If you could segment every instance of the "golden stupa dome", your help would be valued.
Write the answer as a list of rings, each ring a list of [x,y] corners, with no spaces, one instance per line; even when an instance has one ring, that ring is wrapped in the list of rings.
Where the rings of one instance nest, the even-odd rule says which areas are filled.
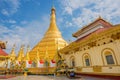
[[[49,58],[49,59],[53,59],[55,56],[58,50],[59,49],[65,47],[67,44],[67,42],[62,38],[61,33],[58,28],[56,22],[56,12],[55,14],[56,11],[54,7],[52,7],[51,12],[50,24],[48,29],[44,35],[44,36],[40,42],[38,42],[38,44],[34,46],[35,47],[31,50],[29,55],[31,60],[34,60],[35,59],[37,55],[37,50],[39,54],[39,58],[42,59],[44,59],[45,55],[46,57],[46,52],[49,54],[47,54]]]

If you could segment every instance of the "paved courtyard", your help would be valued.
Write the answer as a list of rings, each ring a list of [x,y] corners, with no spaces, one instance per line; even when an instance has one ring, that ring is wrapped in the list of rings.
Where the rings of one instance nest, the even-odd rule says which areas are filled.
[[[57,77],[55,76],[56,77],[52,76],[47,75],[49,76],[36,75],[30,75],[28,76],[17,76],[12,78],[6,79],[0,79],[1,80],[113,80],[111,79],[105,79],[99,78],[89,77],[81,76],[81,78],[77,79],[70,79],[65,76],[58,76]]]

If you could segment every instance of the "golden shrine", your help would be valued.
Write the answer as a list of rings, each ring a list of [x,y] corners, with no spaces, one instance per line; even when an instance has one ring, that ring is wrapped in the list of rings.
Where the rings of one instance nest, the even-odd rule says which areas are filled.
[[[55,9],[56,8],[52,7],[51,12],[50,24],[49,27],[41,41],[35,46],[34,47],[30,52],[29,55],[31,61],[32,59],[32,61],[36,59],[36,55],[40,60],[44,60],[47,59],[48,61],[51,60],[57,60],[57,51],[62,48],[66,46],[67,44],[67,42],[63,39],[59,30],[56,23]]]
[[[55,8],[53,7],[52,6],[51,13],[50,23],[49,27],[41,41],[36,45],[35,45],[31,51],[29,48],[29,46],[27,46],[27,50],[25,55],[24,49],[24,45],[21,45],[21,47],[18,53],[18,55],[16,55],[15,50],[15,45],[13,45],[13,47],[10,53],[7,57],[8,57],[7,62],[6,60],[7,64],[6,64],[8,71],[7,69],[7,73],[13,73],[11,74],[18,73],[25,73],[25,75],[27,70],[28,73],[37,74],[52,74],[54,73],[56,69],[57,63],[60,59],[60,54],[58,54],[58,50],[66,46],[67,44],[67,43],[62,37],[61,33],[58,28],[56,22]],[[1,48],[3,48],[3,45],[0,44]]]
[[[13,47],[11,52],[9,56],[10,57],[9,62],[11,62],[7,65],[10,65],[11,72],[12,70],[21,69],[29,71],[29,73],[36,74],[49,74],[54,73],[57,65],[57,61],[58,62],[60,58],[60,54],[58,54],[58,50],[66,46],[67,44],[67,42],[62,38],[61,33],[58,28],[56,22],[55,8],[53,7],[52,6],[51,13],[50,23],[49,27],[41,41],[36,45],[34,46],[32,50],[29,50],[29,46],[27,47],[27,51],[25,57],[24,54],[24,45],[22,45],[18,53],[18,56],[15,55],[15,44]]]
[[[66,46],[67,44],[67,42],[63,39],[59,30],[56,23],[56,17],[55,8],[53,7],[52,6],[51,13],[50,23],[49,27],[41,41],[36,45],[34,47],[31,51],[26,54],[29,59],[27,59],[28,62],[28,66],[26,63],[26,67],[28,67],[29,71],[35,74],[51,74],[51,73],[53,74],[55,72],[58,60],[60,59],[60,54],[58,54],[58,50]]]
[[[4,74],[7,68],[7,66],[8,54],[2,49],[6,49],[6,46],[5,42],[0,41],[0,74]]]

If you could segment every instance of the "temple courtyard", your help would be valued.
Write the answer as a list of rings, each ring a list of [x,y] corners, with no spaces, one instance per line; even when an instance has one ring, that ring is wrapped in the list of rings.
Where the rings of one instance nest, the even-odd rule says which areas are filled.
[[[0,80],[118,80],[116,79],[100,78],[92,77],[85,76],[81,76],[81,78],[77,79],[70,79],[65,76],[56,76],[46,75],[48,76],[42,75],[35,75],[21,76],[15,76],[9,77],[6,79],[7,78],[2,78],[3,75],[0,75],[1,79],[0,77]]]

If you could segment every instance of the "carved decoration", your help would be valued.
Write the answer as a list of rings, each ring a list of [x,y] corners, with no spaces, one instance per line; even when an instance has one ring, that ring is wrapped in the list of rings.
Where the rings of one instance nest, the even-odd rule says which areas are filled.
[[[93,71],[96,72],[101,72],[102,71],[102,67],[100,66],[93,66]]]
[[[82,67],[76,67],[76,71],[80,71],[81,72],[82,71]]]
[[[96,42],[97,41],[88,43],[89,48],[90,47],[92,47],[96,46]]]
[[[113,34],[112,33],[111,38],[115,40],[120,39],[120,32],[119,32],[115,34]]]

